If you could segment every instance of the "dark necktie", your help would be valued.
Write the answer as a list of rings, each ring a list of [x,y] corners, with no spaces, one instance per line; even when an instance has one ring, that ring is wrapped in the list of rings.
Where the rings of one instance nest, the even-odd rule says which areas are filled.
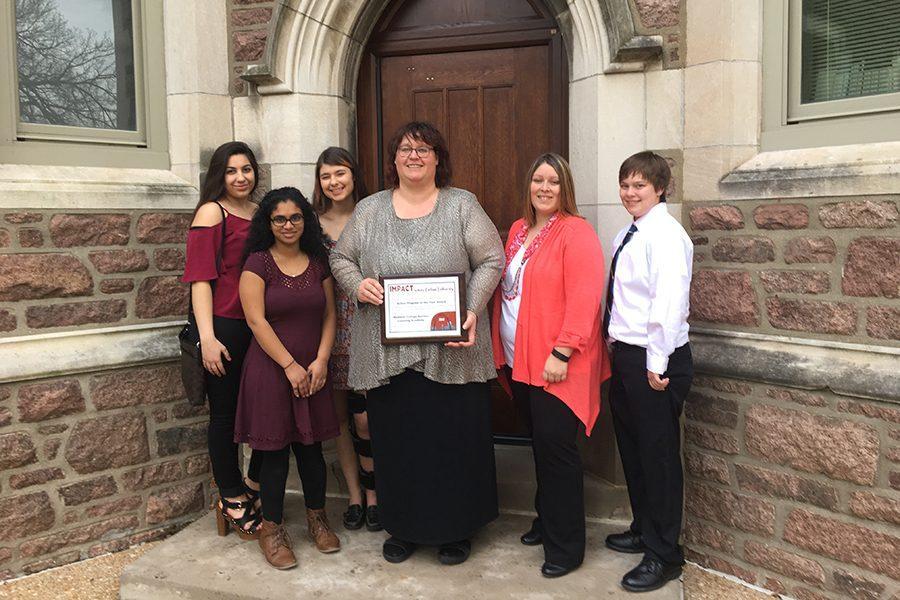
[[[622,250],[631,239],[637,230],[636,226],[632,224],[619,247],[617,249],[611,262],[606,299],[606,303],[603,322],[603,333],[604,339],[608,339],[608,332],[611,316],[611,311],[613,300],[613,287],[617,262],[620,254]]]

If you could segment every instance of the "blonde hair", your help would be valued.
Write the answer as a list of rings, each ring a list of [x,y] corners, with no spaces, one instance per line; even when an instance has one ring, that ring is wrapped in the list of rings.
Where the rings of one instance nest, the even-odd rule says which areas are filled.
[[[546,153],[539,156],[534,162],[529,170],[526,178],[524,199],[523,216],[529,226],[533,226],[536,221],[536,212],[531,201],[531,182],[534,174],[541,165],[547,164],[553,168],[560,180],[559,212],[564,215],[581,217],[578,212],[575,197],[574,182],[570,166],[563,157],[555,153]]]

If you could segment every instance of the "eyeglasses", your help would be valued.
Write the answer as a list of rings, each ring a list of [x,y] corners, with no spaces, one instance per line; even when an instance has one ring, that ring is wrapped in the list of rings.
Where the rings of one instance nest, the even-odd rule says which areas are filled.
[[[403,146],[398,148],[398,152],[399,156],[405,158],[410,156],[414,151],[419,158],[424,158],[428,156],[432,151],[433,153],[433,148],[426,146],[422,146],[414,148],[410,146]]]
[[[271,223],[279,227],[283,227],[289,222],[294,226],[300,225],[304,220],[303,215],[299,213],[295,213],[289,217],[287,217],[280,215],[275,216],[270,219]]]

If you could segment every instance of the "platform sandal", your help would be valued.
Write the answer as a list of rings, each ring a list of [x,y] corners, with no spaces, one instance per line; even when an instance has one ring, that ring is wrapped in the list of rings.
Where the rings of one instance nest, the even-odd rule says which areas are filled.
[[[243,540],[254,540],[259,538],[259,526],[261,522],[261,516],[255,511],[252,501],[248,500],[233,502],[224,498],[220,498],[221,507],[216,511],[217,531],[219,536],[225,536],[233,529]],[[230,515],[227,510],[243,510],[242,516],[237,518]]]

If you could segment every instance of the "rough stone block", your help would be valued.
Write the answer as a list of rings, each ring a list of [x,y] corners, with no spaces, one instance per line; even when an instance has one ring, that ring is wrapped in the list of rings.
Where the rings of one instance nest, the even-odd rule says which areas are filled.
[[[33,534],[49,530],[55,523],[55,514],[50,502],[49,495],[44,491],[16,496],[10,496],[0,499],[0,541],[25,538]]]
[[[730,476],[727,462],[722,458],[699,452],[685,449],[684,454],[685,467],[689,475],[706,480],[721,483],[726,485],[730,483]]]
[[[186,242],[188,229],[193,218],[192,213],[180,213],[168,212],[166,213],[148,213],[141,216],[138,221],[137,228],[137,239],[142,243],[160,244],[171,243],[182,244]]]
[[[153,404],[175,401],[184,397],[184,392],[178,368],[174,365],[123,370],[92,377],[90,384],[92,402],[99,411],[129,406]]]
[[[848,420],[817,416],[798,411],[788,410],[766,405],[754,405],[745,414],[745,442],[747,450],[751,455],[799,470],[827,475],[832,478],[867,485],[874,484],[879,454],[879,441],[877,431],[870,426]]]
[[[173,410],[173,416],[177,419],[181,419],[199,416],[209,414],[209,409],[207,405],[200,405],[196,406],[185,402],[174,405]]]
[[[126,472],[122,476],[122,480],[126,489],[130,491],[141,490],[178,480],[184,476],[180,461],[175,460],[159,464],[144,467]]]
[[[7,310],[0,309],[0,332],[6,332],[15,330],[17,326],[17,320],[15,314]]]
[[[734,553],[735,545],[734,536],[717,528],[689,518],[685,521],[684,534],[684,539],[686,543],[694,545],[702,545],[730,554]]]
[[[720,392],[736,394],[744,396],[749,395],[752,391],[752,387],[746,383],[734,380],[705,375],[695,374],[692,384],[692,388],[709,388]]]
[[[863,577],[857,573],[852,573],[839,569],[833,572],[833,580],[835,588],[848,598],[855,600],[878,600],[885,588],[883,584]]]
[[[57,568],[81,560],[80,552],[76,551],[71,551],[55,557],[27,564],[22,569],[25,574],[32,574],[52,568]]]
[[[37,459],[35,448],[31,437],[27,432],[20,431],[10,433],[0,434],[0,471],[19,467],[34,463]]]
[[[726,454],[740,454],[740,449],[737,439],[732,433],[715,431],[707,428],[692,424],[686,424],[684,428],[685,443],[692,444],[704,448],[717,451]]]
[[[754,211],[754,221],[758,228],[770,230],[797,229],[802,229],[807,227],[809,223],[809,215],[807,207],[801,204],[779,204],[775,205],[758,206]]]
[[[186,314],[190,287],[180,282],[178,276],[162,276],[158,277],[149,277],[143,280],[139,287],[135,304],[137,318],[149,319],[167,316],[182,316]]]
[[[57,467],[53,467],[34,470],[24,473],[17,473],[10,476],[9,484],[12,489],[20,489],[36,485],[41,485],[50,481],[55,480],[63,479],[65,476],[62,470]]]
[[[796,600],[834,600],[831,596],[817,591],[813,591],[803,587],[795,587],[792,596]]]
[[[18,408],[21,422],[38,422],[85,411],[85,401],[78,381],[73,379],[63,380],[22,386],[18,393]]]
[[[118,487],[112,476],[104,476],[78,482],[63,486],[59,488],[59,494],[66,506],[72,506],[82,504],[89,501],[109,496],[118,492]]]
[[[737,426],[739,405],[735,401],[694,391],[687,395],[684,410],[687,418],[732,429]]]
[[[693,557],[688,557],[689,559],[707,568],[736,577],[752,584],[756,584],[756,575],[750,570],[734,563],[715,556],[698,554]]]
[[[107,503],[97,505],[90,507],[85,511],[85,515],[89,518],[93,518],[112,515],[116,513],[134,510],[138,509],[143,503],[142,497],[138,495],[129,497],[117,499]]]
[[[785,247],[784,254],[784,259],[787,264],[804,263],[832,263],[836,257],[837,251],[836,245],[833,239],[829,237],[809,238],[811,237],[798,237],[788,241]]]
[[[156,492],[150,495],[147,501],[147,509],[146,518],[148,524],[157,524],[184,515],[202,510],[204,506],[203,486],[199,482],[180,485]]]
[[[898,218],[898,211],[896,203],[892,201],[875,201],[867,200],[862,202],[854,201],[826,204],[819,209],[819,218],[823,226],[827,228],[890,228],[895,224]]]
[[[196,423],[196,424],[174,427],[157,431],[157,443],[159,456],[167,456],[198,449],[205,447],[207,435],[207,423]]]
[[[209,472],[210,468],[209,458],[207,454],[201,454],[199,455],[191,456],[185,459],[184,464],[185,472],[187,476],[195,476]]]
[[[251,62],[258,61],[262,56],[266,46],[268,31],[264,29],[259,30],[245,31],[237,31],[232,34],[232,45],[234,60],[238,62]]]
[[[691,209],[689,216],[692,229],[696,231],[703,230],[736,230],[744,228],[744,222],[741,210],[734,206],[725,205],[723,206],[702,206]]]
[[[20,552],[23,556],[32,557],[54,552],[62,548],[83,544],[87,542],[99,539],[104,536],[109,536],[135,529],[139,526],[139,521],[135,515],[123,515],[74,529],[55,533],[25,542],[20,547]]]
[[[769,262],[775,260],[775,244],[770,238],[755,236],[733,236],[731,237],[723,237],[716,241],[712,248],[712,256],[716,261],[723,262],[758,263]]]
[[[83,214],[79,215],[57,214],[50,219],[50,235],[55,246],[60,247],[127,245],[130,236],[129,232],[131,221],[130,216],[123,214]]]
[[[812,480],[802,478],[795,475],[743,464],[737,464],[734,469],[740,489],[762,495],[793,500],[831,510],[837,509],[839,499],[837,491],[834,487]]]
[[[104,274],[134,272],[145,271],[149,266],[149,258],[144,250],[128,249],[122,250],[112,250],[94,251],[89,253],[89,258],[92,263],[99,272]]]
[[[134,280],[125,278],[115,278],[113,279],[106,279],[100,282],[99,288],[102,293],[107,294],[123,293],[132,291],[135,287]]]
[[[848,296],[900,298],[900,238],[861,237],[850,242],[842,279],[842,292]]]
[[[39,229],[29,228],[24,228],[19,230],[19,243],[22,248],[35,248],[43,246],[44,242],[43,234]]]
[[[825,399],[822,395],[796,390],[774,388],[767,388],[766,393],[768,397],[781,402],[790,402],[806,406],[817,406],[822,407],[828,405]]]
[[[892,423],[900,424],[900,409],[884,405],[875,401],[866,400],[858,401],[853,401],[843,400],[838,403],[837,408],[839,411],[881,420]]]
[[[9,302],[39,299],[90,295],[92,291],[93,281],[87,269],[78,258],[69,254],[55,253],[42,253],[40,254],[10,254],[0,255],[0,301]]]
[[[159,248],[154,251],[154,259],[157,269],[164,271],[183,271],[185,264],[185,254],[183,250],[179,248]]]
[[[69,464],[79,473],[91,473],[107,469],[132,465],[150,460],[145,418],[142,414],[129,413],[96,418],[77,422],[66,443],[65,457]]]
[[[821,294],[830,291],[830,278],[829,273],[813,271],[779,270],[768,270],[759,272],[760,281],[766,292],[777,293]]]
[[[696,482],[688,482],[686,486],[686,508],[687,512],[701,518],[747,532],[755,533],[764,536],[769,536],[774,533],[775,519],[775,505],[769,502]]]
[[[64,431],[68,430],[69,425],[65,423],[58,423],[54,424],[43,424],[38,426],[38,432],[43,435],[51,435],[66,432]]]
[[[744,545],[744,556],[747,561],[754,564],[787,576],[816,585],[824,585],[826,577],[825,572],[819,563],[793,553],[788,552],[773,546],[768,546],[752,540],[747,540]]]
[[[849,508],[853,514],[862,518],[896,525],[900,525],[900,500],[874,494],[870,492],[852,492],[850,495]]]
[[[11,238],[9,230],[4,228],[0,228],[0,248],[7,248],[11,246]]]
[[[690,295],[691,319],[697,321],[748,326],[758,326],[760,318],[756,292],[753,287],[750,275],[747,271],[729,271],[704,269],[695,273],[692,280]]]
[[[4,216],[5,221],[11,224],[25,224],[41,222],[43,220],[43,216],[39,213],[27,212],[18,212],[16,213],[9,213]]]
[[[26,309],[26,324],[32,328],[41,328],[64,327],[95,323],[112,323],[124,319],[127,315],[127,305],[124,299],[78,302],[53,305],[31,306]]]
[[[857,525],[840,521],[802,509],[795,509],[789,514],[784,526],[784,539],[794,545],[812,552],[829,557],[841,562],[855,565],[876,573],[882,574],[900,580],[900,561],[895,560],[900,554],[900,537]]]
[[[272,15],[272,8],[255,8],[251,9],[233,10],[231,14],[231,22],[234,27],[243,27],[261,24],[268,23]]]
[[[44,458],[47,460],[51,460],[55,459],[60,446],[61,446],[61,439],[57,438],[45,440],[44,447]]]
[[[654,29],[658,29],[676,26],[679,24],[679,0],[636,0],[635,4],[637,8],[641,23],[647,28]]]
[[[856,307],[852,304],[843,302],[832,302],[782,298],[775,296],[766,299],[767,314],[770,324],[777,329],[796,331],[850,335],[856,333],[858,316]]]
[[[879,339],[883,339],[900,340],[900,308],[896,308],[885,306],[872,306],[867,309],[866,326],[866,332],[871,337]]]

